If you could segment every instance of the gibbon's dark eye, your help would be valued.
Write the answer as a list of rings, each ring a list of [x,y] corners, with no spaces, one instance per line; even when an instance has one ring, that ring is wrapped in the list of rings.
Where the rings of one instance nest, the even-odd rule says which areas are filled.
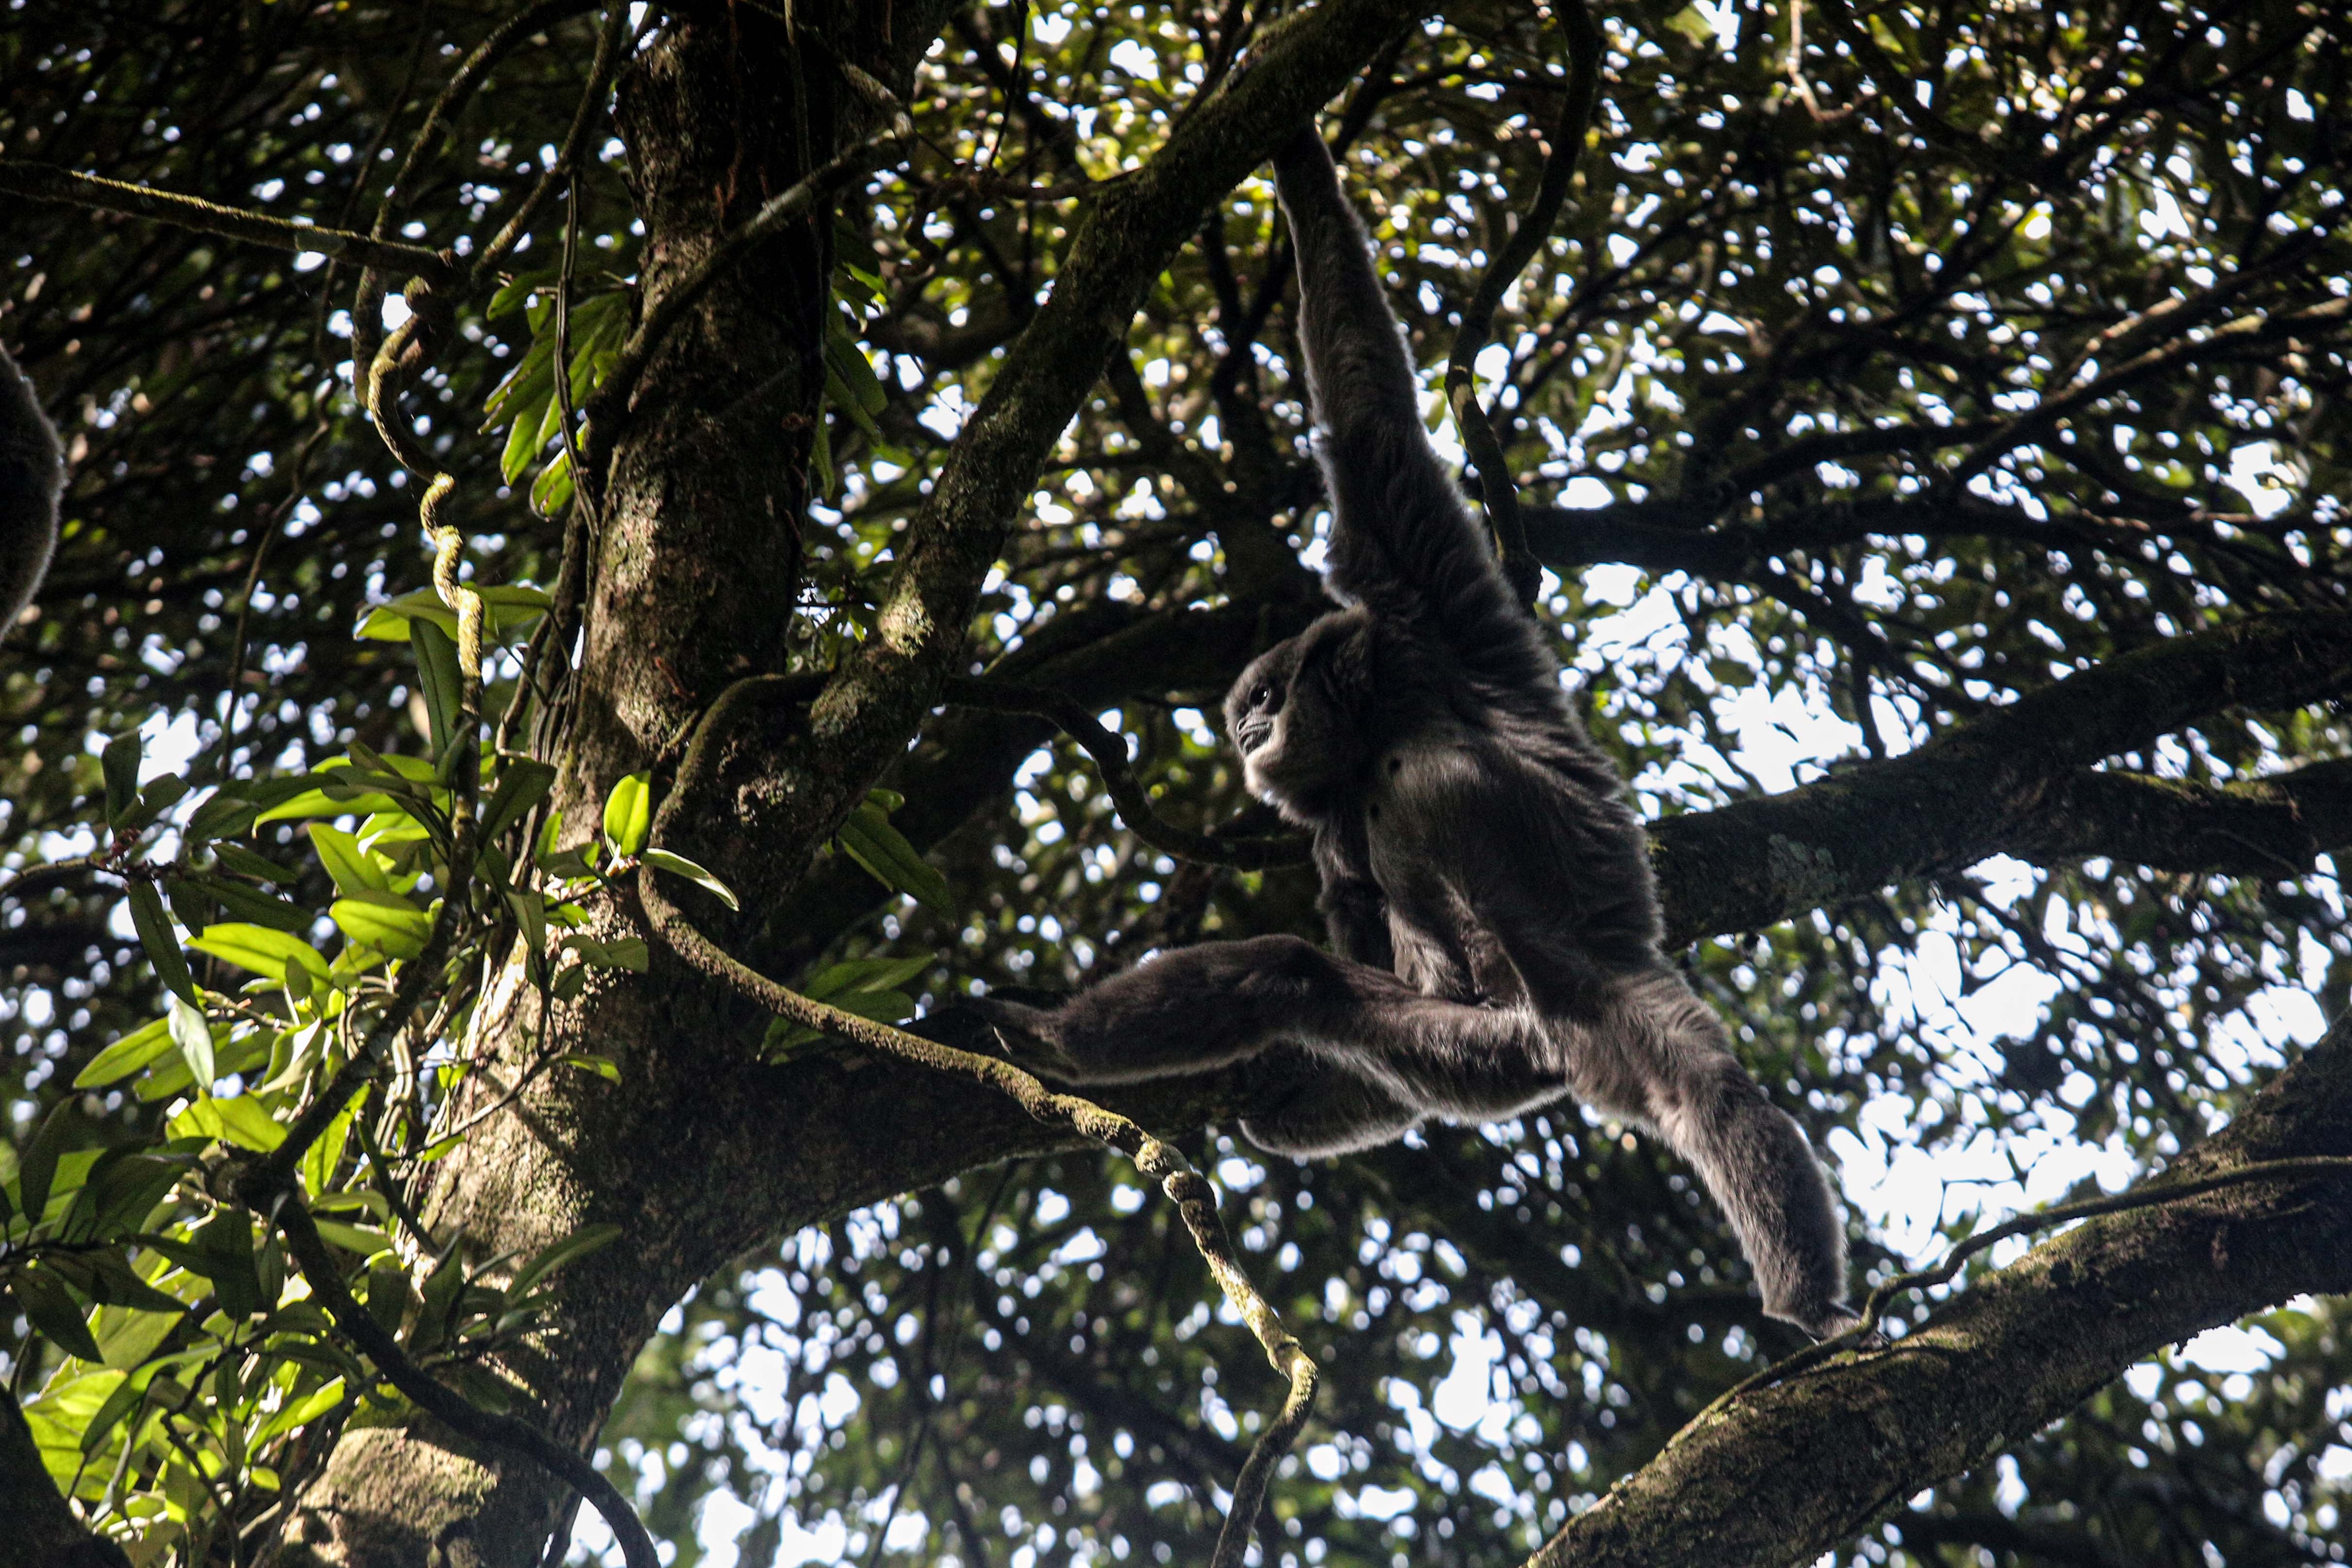
[[[1252,710],[1265,708],[1271,704],[1274,694],[1270,686],[1265,683],[1259,683],[1249,692],[1248,704]]]

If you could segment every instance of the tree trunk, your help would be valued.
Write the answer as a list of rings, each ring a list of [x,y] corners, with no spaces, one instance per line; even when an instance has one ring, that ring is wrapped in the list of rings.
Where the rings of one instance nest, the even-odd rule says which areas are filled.
[[[627,1238],[573,1265],[527,1352],[501,1363],[521,1410],[557,1440],[588,1450],[636,1352],[672,1304],[721,1264],[782,1232],[1038,1144],[1041,1129],[1007,1099],[836,1048],[765,1068],[752,1051],[763,1020],[697,980],[658,946],[646,976],[604,972],[541,1026],[535,994],[509,970],[478,1009],[467,1102],[488,1111],[521,1088],[439,1171],[431,1224],[459,1227],[482,1256],[527,1255],[589,1223],[622,1224]],[[876,637],[844,663],[808,717],[734,739],[719,787],[692,803],[680,848],[720,871],[755,914],[783,904],[848,808],[906,748],[961,654],[964,628],[1022,498],[1168,258],[1272,142],[1341,89],[1383,41],[1421,14],[1411,0],[1330,0],[1259,35],[1256,67],[1179,125],[1147,166],[1097,195],[1052,290],[947,458],[924,511],[908,529]],[[716,282],[648,368],[616,443],[581,667],[559,764],[568,841],[588,837],[611,783],[657,760],[671,739],[739,676],[780,669],[806,492],[805,457],[820,395],[830,213],[821,209]],[[948,7],[884,3],[834,21],[802,14],[796,26],[826,40],[795,54],[783,26],[741,5],[688,11],[623,77],[622,122],[646,236],[644,287],[651,301],[724,232],[863,132],[829,60],[849,60],[901,95]],[[348,1432],[289,1521],[284,1562],[411,1568],[505,1568],[535,1561],[568,1500],[535,1465],[475,1449],[414,1415]],[[1145,1099],[1175,1124],[1198,1124],[1223,1088],[1178,1083]],[[559,1066],[522,1084],[529,1064],[572,1050],[615,1060],[620,1084]],[[639,911],[616,900],[595,910],[593,936],[643,935]],[[748,944],[757,933],[751,914],[730,927],[706,900],[692,906],[722,942]]]
[[[468,1106],[492,1106],[551,1050],[591,1051],[620,1064],[621,1084],[559,1066],[532,1079],[518,1113],[491,1116],[438,1172],[428,1221],[440,1234],[460,1228],[478,1255],[526,1257],[588,1223],[625,1224],[630,1239],[580,1262],[527,1353],[503,1365],[525,1409],[559,1441],[589,1450],[632,1360],[670,1303],[806,1205],[778,1187],[822,1152],[778,1149],[770,1093],[746,1045],[759,1031],[745,1009],[660,964],[645,980],[600,970],[577,1005],[558,1008],[542,1040],[538,997],[510,965],[478,1010]],[[593,836],[603,795],[618,777],[648,766],[667,737],[740,672],[781,668],[807,499],[807,458],[822,391],[831,213],[820,209],[719,277],[670,335],[647,370],[614,455],[567,738],[558,757],[567,840]],[[804,76],[832,79],[816,55],[796,55],[781,24],[749,7],[688,12],[623,77],[619,115],[645,237],[643,286],[646,309],[724,233],[838,150],[830,90],[802,90]],[[483,1454],[415,1415],[347,1434],[289,1525],[287,1561],[495,1568],[536,1561],[568,1498],[543,1471],[510,1456]],[[632,910],[599,910],[597,936],[636,935]],[[911,63],[929,16],[904,10],[897,19]],[[903,81],[905,70],[874,59],[875,75]]]

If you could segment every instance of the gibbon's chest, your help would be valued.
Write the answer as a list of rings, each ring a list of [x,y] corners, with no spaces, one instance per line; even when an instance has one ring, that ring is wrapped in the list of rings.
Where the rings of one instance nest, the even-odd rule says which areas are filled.
[[[1392,747],[1377,758],[1361,801],[1363,840],[1370,876],[1381,888],[1398,976],[1424,993],[1463,1000],[1500,1001],[1517,989],[1515,978],[1493,973],[1498,945],[1470,893],[1477,879],[1469,859],[1489,835],[1480,815],[1495,804],[1483,798],[1487,772],[1474,751],[1456,744]]]

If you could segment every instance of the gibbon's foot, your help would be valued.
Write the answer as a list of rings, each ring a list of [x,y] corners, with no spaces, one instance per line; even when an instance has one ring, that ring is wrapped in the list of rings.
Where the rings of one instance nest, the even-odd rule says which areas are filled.
[[[1079,1076],[1076,1064],[1060,1046],[1055,1026],[1055,1012],[992,996],[964,998],[959,1005],[980,1016],[991,1028],[1002,1055],[1015,1065],[1042,1077],[1074,1082]]]
[[[1799,1321],[1794,1324],[1818,1343],[1835,1337],[1860,1324],[1864,1320],[1858,1314],[1840,1306],[1808,1321]],[[1883,1334],[1874,1330],[1853,1347],[1858,1351],[1885,1350],[1888,1342]]]

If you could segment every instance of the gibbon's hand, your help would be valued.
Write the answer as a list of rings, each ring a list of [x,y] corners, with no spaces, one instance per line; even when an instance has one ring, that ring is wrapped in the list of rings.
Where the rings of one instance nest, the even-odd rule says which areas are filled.
[[[957,1005],[982,1019],[999,1055],[1041,1078],[1067,1082],[1081,1081],[1080,1070],[1059,1042],[1058,1009],[1047,1009],[991,996],[964,998]]]

